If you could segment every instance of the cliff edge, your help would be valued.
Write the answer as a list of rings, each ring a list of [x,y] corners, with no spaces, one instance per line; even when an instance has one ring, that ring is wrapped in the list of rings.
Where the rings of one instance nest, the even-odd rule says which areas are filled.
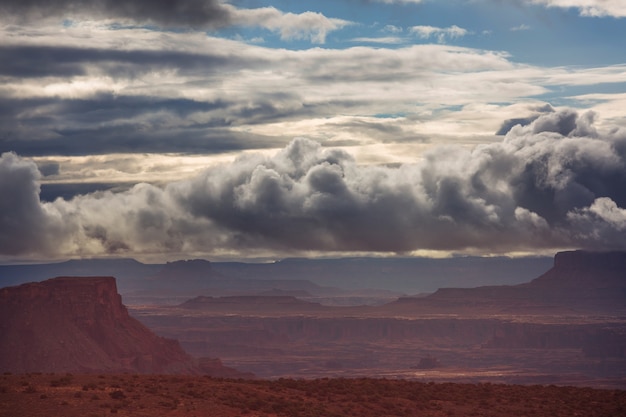
[[[0,371],[23,372],[58,372],[67,371],[96,372],[173,373],[192,371],[195,366],[193,358],[182,349],[177,341],[159,337],[138,321],[130,316],[117,291],[115,277],[59,277],[36,283],[31,283],[0,289]]]
[[[626,314],[626,252],[595,252],[578,250],[574,251],[560,252],[555,255],[553,268],[528,283],[510,286],[488,286],[472,288],[443,288],[424,298],[404,297],[389,306],[409,309],[418,307],[432,311],[496,313],[561,314],[586,314],[621,315]]]

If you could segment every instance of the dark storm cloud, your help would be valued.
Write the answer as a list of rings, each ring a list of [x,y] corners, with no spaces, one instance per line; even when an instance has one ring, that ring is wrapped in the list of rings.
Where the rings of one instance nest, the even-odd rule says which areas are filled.
[[[153,126],[147,131],[142,131],[141,125],[113,126],[105,128],[83,129],[63,129],[56,132],[58,136],[39,140],[0,140],[0,151],[11,150],[26,156],[61,155],[74,156],[108,154],[106,153],[185,153],[189,154],[200,153],[209,154],[248,149],[276,148],[284,143],[280,137],[273,136],[269,137],[234,131],[218,127],[213,123],[183,128],[172,128]]]
[[[103,183],[99,182],[95,183],[90,182],[88,183],[47,183],[41,184],[40,199],[43,202],[51,202],[59,198],[70,200],[79,195],[94,193],[100,191],[122,192],[127,191],[133,187],[135,183]]]
[[[57,163],[41,163],[43,164],[38,164],[38,168],[40,172],[44,177],[54,175],[58,175],[60,171],[60,165]]]
[[[509,119],[504,121],[496,133],[496,135],[506,135],[513,127],[517,125],[526,126],[533,122],[537,119],[543,114],[547,113],[551,113],[555,111],[553,107],[548,104],[535,108],[534,114],[524,117]]]
[[[582,235],[568,228],[571,214],[582,212],[604,198],[619,207],[626,207],[626,157],[616,149],[616,139],[597,140],[589,123],[594,118],[589,114],[579,116],[574,112],[567,110],[543,116],[528,127],[513,129],[502,144],[480,147],[472,152],[457,148],[440,148],[430,153],[422,164],[390,168],[357,166],[349,156],[341,152],[321,150],[317,144],[298,139],[272,160],[242,160],[230,169],[209,172],[184,188],[185,193],[173,187],[176,200],[196,217],[202,217],[239,234],[239,243],[285,246],[303,249],[405,251],[419,248],[454,249],[473,247],[530,248],[534,246],[589,245],[588,238],[595,245],[614,244],[626,246],[626,239],[615,240],[616,236],[605,242],[589,233]]]
[[[347,101],[310,104],[304,103],[296,93],[276,92],[257,96],[250,95],[246,102],[232,101],[227,97],[211,101],[143,96],[129,96],[109,94],[97,94],[82,98],[0,98],[0,153],[11,151],[24,156],[65,155],[73,156],[94,154],[140,152],[163,152],[210,153],[237,150],[281,147],[291,139],[277,132],[268,136],[237,130],[238,126],[277,122],[316,116],[338,107],[355,105]]]
[[[43,17],[56,16],[64,17],[74,15],[128,19],[140,22],[148,22],[170,27],[200,27],[217,28],[229,25],[232,17],[230,9],[217,0],[79,0],[7,0],[0,3],[0,12],[15,15],[23,19],[39,19]]]
[[[282,146],[285,138],[275,137],[271,138],[227,129],[243,121],[253,122],[260,120],[289,117],[288,111],[263,102],[252,103],[243,108],[227,101],[217,100],[212,102],[139,96],[119,96],[102,94],[85,99],[65,99],[51,98],[29,99],[0,99],[0,152],[12,151],[25,156],[52,155],[78,155],[137,152],[163,152],[206,153],[245,149]],[[194,115],[201,115],[196,119],[190,119]]]
[[[0,46],[0,75],[23,78],[52,76],[65,77],[84,75],[88,73],[90,67],[95,71],[114,77],[134,77],[153,71],[163,69],[173,69],[179,74],[191,74],[200,72],[204,75],[249,67],[260,67],[268,62],[258,58],[245,58],[231,55],[223,56],[218,53],[213,54],[209,53],[197,54],[177,51],[125,50],[47,46]]]
[[[537,119],[540,115],[527,116],[529,117],[517,118],[509,119],[503,122],[500,127],[496,133],[496,135],[502,136],[507,134],[513,127],[517,125],[524,126],[528,125]]]
[[[568,247],[626,249],[626,133],[618,130],[602,137],[593,130],[593,115],[565,110],[542,116],[527,126],[514,126],[501,143],[478,146],[473,150],[457,147],[441,147],[427,153],[422,161],[397,167],[361,166],[344,151],[322,148],[318,143],[298,138],[273,157],[249,154],[229,165],[211,168],[196,178],[167,185],[163,189],[142,183],[122,193],[102,192],[42,204],[37,200],[38,176],[35,165],[6,153],[1,160],[5,188],[17,182],[24,191],[16,203],[4,203],[0,219],[19,218],[19,230],[7,229],[33,239],[37,234],[34,224],[47,231],[57,219],[64,219],[64,229],[59,234],[66,247],[80,247],[83,253],[117,252],[152,253],[172,251],[255,250],[383,251],[400,252],[418,249],[462,250],[474,247],[494,252]],[[2,250],[6,253],[17,253],[28,245],[15,246],[7,239]],[[34,223],[25,221],[30,214],[36,218]]]

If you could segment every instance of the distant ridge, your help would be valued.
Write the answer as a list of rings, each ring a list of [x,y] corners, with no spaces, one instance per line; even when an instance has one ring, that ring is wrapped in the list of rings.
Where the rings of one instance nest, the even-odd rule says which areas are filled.
[[[389,308],[413,309],[418,308],[451,312],[456,311],[490,312],[495,313],[546,313],[550,311],[565,313],[581,313],[626,314],[626,252],[595,252],[578,250],[557,253],[554,258],[554,264],[552,268],[537,278],[528,283],[510,286],[487,286],[472,288],[442,288],[429,296],[420,298],[404,297],[393,303],[388,304]]]
[[[168,262],[164,265],[159,274],[175,274],[186,277],[210,277],[215,273],[212,269],[211,262],[203,259],[193,259],[191,260],[183,260]]]
[[[258,314],[280,312],[280,313],[297,312],[317,311],[324,308],[318,303],[301,300],[293,296],[273,296],[236,296],[214,297],[199,296],[182,303],[177,307],[188,309],[196,309],[205,311],[226,312],[253,312]]]
[[[342,297],[349,303],[371,302],[376,305],[403,294],[431,293],[442,287],[474,287],[482,285],[526,283],[548,270],[552,265],[554,259],[546,257],[513,258],[501,257],[459,257],[443,259],[391,257],[386,258],[292,259],[271,263],[212,262],[200,259],[169,262],[165,264],[146,264],[130,259],[78,259],[57,263],[17,265],[0,265],[0,287],[44,280],[54,276],[114,276],[117,280],[117,286],[127,304],[177,304],[199,294],[217,296],[262,294],[308,296],[326,300],[333,304]],[[349,300],[354,294],[359,299]]]
[[[153,286],[157,288],[170,288],[177,291],[184,290],[206,288],[211,285],[214,281],[223,277],[212,269],[211,261],[199,259],[193,259],[191,260],[183,260],[168,262],[160,268],[160,270],[154,275],[147,277],[145,284],[148,286]]]

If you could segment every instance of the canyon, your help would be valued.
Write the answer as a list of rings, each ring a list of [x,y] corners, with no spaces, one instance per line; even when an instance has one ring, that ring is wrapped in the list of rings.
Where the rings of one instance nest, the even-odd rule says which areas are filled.
[[[626,387],[626,254],[573,251],[556,254],[552,268],[528,283],[470,288],[446,288],[426,296],[403,297],[383,305],[338,307],[325,305],[291,296],[200,296],[175,306],[132,306],[132,314],[160,335],[176,338],[187,351],[196,356],[210,353],[221,358],[225,364],[267,378],[291,377],[376,376],[448,381],[526,383],[558,383],[563,384]],[[434,358],[442,365],[432,369],[419,369],[420,360],[429,357]]]
[[[380,264],[376,260],[314,261],[296,260],[265,265],[214,264],[203,260],[178,261],[149,267],[134,261],[123,261],[127,271],[117,281],[125,289],[118,291],[113,277],[65,277],[4,288],[0,291],[1,369],[12,372],[52,372],[65,371],[211,374],[216,376],[269,378],[382,377],[424,381],[483,382],[575,385],[625,389],[626,385],[626,253],[571,251],[556,254],[551,267],[527,281],[512,284],[441,288],[429,294],[408,295],[394,291],[394,285],[364,288],[334,286],[326,277],[335,277],[338,271],[326,268],[336,262],[343,273],[351,268],[354,273]],[[88,275],[90,262],[71,262],[55,267]],[[119,268],[120,263],[106,260],[92,262],[96,271]],[[307,270],[302,277],[268,272],[286,267],[288,271]],[[454,260],[450,265],[465,265],[456,272],[462,275],[475,260]],[[0,280],[15,279],[19,266],[10,266]],[[42,270],[42,266],[30,266],[20,279]],[[336,283],[343,285],[356,279],[350,276]],[[246,273],[233,276],[235,270]],[[252,276],[252,271],[266,271]],[[122,299],[132,301],[123,306]]]

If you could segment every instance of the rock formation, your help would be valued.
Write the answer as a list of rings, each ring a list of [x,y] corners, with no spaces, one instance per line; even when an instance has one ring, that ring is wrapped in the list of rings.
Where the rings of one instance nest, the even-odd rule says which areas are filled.
[[[179,291],[182,290],[205,288],[209,286],[217,279],[222,279],[220,275],[214,272],[210,262],[202,259],[195,259],[191,260],[183,260],[166,263],[157,274],[148,278],[146,284],[159,288],[171,288]]]
[[[459,311],[502,313],[536,313],[543,314],[552,312],[562,314],[596,313],[616,315],[626,313],[626,252],[603,252],[569,251],[556,254],[553,267],[544,274],[528,283],[511,286],[490,286],[471,288],[443,288],[427,297],[420,298],[406,297],[393,304],[395,308],[403,307],[407,309],[422,308],[431,311],[443,310],[448,312]]]
[[[117,291],[115,277],[59,277],[41,282],[0,289],[0,371],[23,372],[62,372],[66,371],[95,372],[174,373],[186,372],[200,373],[197,362],[182,349],[177,341],[159,337],[138,321],[130,316]]]

